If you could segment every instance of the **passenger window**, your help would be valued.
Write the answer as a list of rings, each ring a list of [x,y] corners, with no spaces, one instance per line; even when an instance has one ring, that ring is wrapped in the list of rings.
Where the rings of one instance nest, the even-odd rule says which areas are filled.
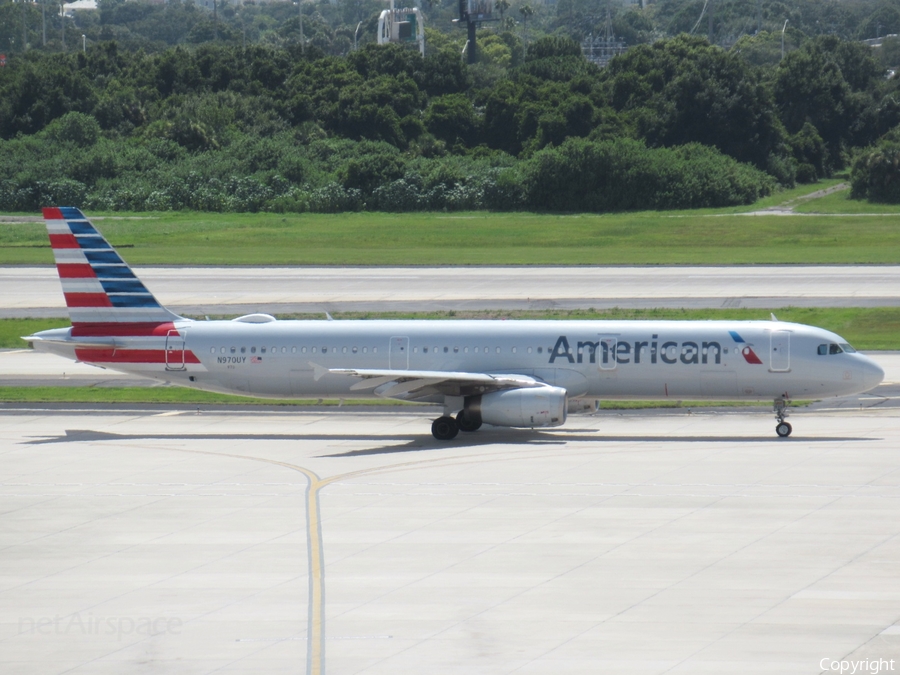
[[[454,353],[458,353],[459,352],[459,348],[460,347],[456,346],[453,349]]]
[[[230,351],[233,355],[236,351],[236,349],[233,345],[230,349]]]
[[[342,353],[347,353],[347,348],[345,345],[342,349]]]
[[[305,354],[307,352],[307,348],[308,347],[304,346],[301,348],[301,352]],[[296,347],[292,347],[292,352],[296,352]]]
[[[283,353],[286,353],[287,349],[284,345],[281,349],[282,354]],[[291,351],[296,352],[296,347],[293,347]]]
[[[833,355],[842,353],[842,349],[841,348],[838,344],[833,343],[829,345],[829,354]]]
[[[828,353],[828,345],[826,344],[822,344],[818,346],[817,351],[818,355],[827,355]]]
[[[542,353],[542,347],[538,347],[537,349],[537,353],[540,354]],[[580,350],[578,351],[583,351],[581,350]]]
[[[512,353],[516,353],[517,352],[517,348],[516,347],[512,347],[511,349]]]
[[[373,353],[377,353],[377,347],[373,347]]]
[[[443,349],[444,353],[448,353],[449,349],[449,348],[445,346]]]
[[[323,346],[321,350],[321,351],[323,354],[327,353],[328,348]]]
[[[530,355],[532,353],[532,349],[533,348],[529,347],[528,346],[527,351]]]
[[[428,353],[428,349],[427,347],[423,347],[423,353]]]
[[[363,347],[362,349],[362,353],[367,353],[367,347]]]
[[[358,351],[358,349],[355,345],[352,349],[352,353],[356,354]]]
[[[255,354],[256,352],[256,348],[257,347],[253,346],[250,351]]]
[[[246,353],[246,347],[241,347],[240,350],[241,354]]]
[[[468,347],[465,347],[464,350],[465,353],[468,353],[469,349]]]
[[[226,353],[226,349],[225,347],[221,347],[219,352],[223,354]]]

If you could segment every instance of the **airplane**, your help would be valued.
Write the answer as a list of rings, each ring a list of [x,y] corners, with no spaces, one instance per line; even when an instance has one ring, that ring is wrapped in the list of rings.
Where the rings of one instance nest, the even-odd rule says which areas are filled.
[[[791,399],[820,399],[868,392],[882,381],[885,373],[875,361],[855,351],[842,337],[821,328],[774,320],[768,321],[526,320],[330,320],[278,320],[269,314],[251,314],[230,320],[200,321],[182,317],[163,307],[80,210],[69,206],[42,209],[72,326],[48,330],[24,337],[34,348],[85,363],[202,390],[264,398],[382,398],[442,405],[444,413],[432,423],[432,436],[445,442],[487,424],[502,427],[540,428],[564,425],[570,412],[596,411],[600,400],[773,400],[777,436],[788,437],[793,428],[785,419]]]

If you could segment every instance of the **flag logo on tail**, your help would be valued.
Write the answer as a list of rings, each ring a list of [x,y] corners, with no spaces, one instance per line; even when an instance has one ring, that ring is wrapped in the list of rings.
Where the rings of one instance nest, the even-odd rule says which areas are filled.
[[[42,209],[63,290],[73,326],[84,324],[136,323],[155,324],[177,320],[181,318],[165,309],[153,296],[109,243],[94,227],[78,208],[54,207]]]

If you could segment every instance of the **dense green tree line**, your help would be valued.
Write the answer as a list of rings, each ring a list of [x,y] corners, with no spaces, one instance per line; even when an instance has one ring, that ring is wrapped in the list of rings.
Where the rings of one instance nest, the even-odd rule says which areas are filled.
[[[577,43],[566,37],[544,37],[526,47],[515,33],[501,31],[483,42],[510,56],[491,66],[466,66],[453,46],[430,50],[425,58],[409,48],[368,45],[345,56],[329,55],[313,45],[277,47],[212,43],[153,52],[125,50],[115,40],[90,45],[85,53],[30,53],[0,71],[0,209],[29,210],[52,201],[115,209],[283,210],[521,208],[565,210],[687,207],[744,203],[770,191],[777,182],[812,181],[848,164],[856,149],[870,146],[900,123],[895,80],[887,80],[868,46],[830,36],[810,38],[774,65],[759,64],[741,55],[771,42],[772,34],[762,33],[728,51],[686,35],[633,48],[602,70],[585,60]]]

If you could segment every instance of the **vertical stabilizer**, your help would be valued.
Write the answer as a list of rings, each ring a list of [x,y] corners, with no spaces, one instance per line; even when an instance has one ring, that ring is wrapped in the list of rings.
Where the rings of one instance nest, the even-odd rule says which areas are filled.
[[[145,328],[183,319],[162,306],[142,283],[109,243],[77,208],[65,207],[42,209],[72,324],[75,329],[106,326],[141,332]]]

